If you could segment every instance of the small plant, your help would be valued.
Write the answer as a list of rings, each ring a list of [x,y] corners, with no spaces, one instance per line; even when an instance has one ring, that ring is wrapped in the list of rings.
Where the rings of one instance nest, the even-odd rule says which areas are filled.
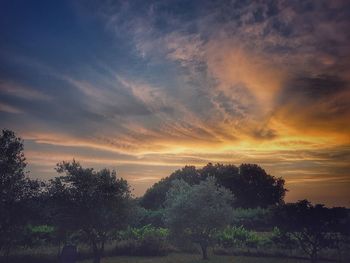
[[[280,230],[278,227],[275,227],[272,232],[272,235],[270,236],[270,240],[279,248],[292,250],[298,247],[297,241],[289,234]]]
[[[240,248],[244,246],[249,238],[250,232],[247,230],[242,226],[238,227],[227,227],[222,231],[218,233],[218,240],[219,244],[225,248]]]
[[[52,226],[46,225],[39,225],[33,226],[29,224],[25,227],[23,232],[22,234],[23,238],[22,242],[25,247],[31,247],[36,245],[45,244],[52,242],[55,230],[56,229]]]
[[[118,254],[132,255],[147,256],[164,255],[168,253],[169,249],[168,240],[169,233],[168,229],[162,228],[157,228],[150,225],[147,225],[140,228],[128,228],[127,230],[123,231],[118,234],[118,239],[119,241],[116,248]]]
[[[266,237],[262,236],[255,232],[247,230],[242,226],[238,227],[232,226],[234,227],[227,227],[222,231],[220,231],[217,235],[217,237],[219,245],[225,248],[248,248],[248,249],[252,248],[256,249],[260,247],[264,247],[269,241]]]

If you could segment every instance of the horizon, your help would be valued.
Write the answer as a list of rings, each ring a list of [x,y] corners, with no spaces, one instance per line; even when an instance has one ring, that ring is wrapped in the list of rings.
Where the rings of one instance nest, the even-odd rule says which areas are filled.
[[[58,162],[76,160],[85,167],[113,169],[131,184],[135,196],[140,196],[156,182],[186,165],[201,167],[210,162],[228,164],[254,163],[259,165],[272,176],[285,178],[287,190],[285,201],[290,202],[304,199],[329,206],[350,206],[350,31],[350,3],[346,1],[273,1],[260,4],[254,1],[92,1],[27,2],[14,0],[1,3],[0,14],[0,127],[14,130],[24,141],[24,151],[31,177],[46,180],[57,176],[55,166]]]

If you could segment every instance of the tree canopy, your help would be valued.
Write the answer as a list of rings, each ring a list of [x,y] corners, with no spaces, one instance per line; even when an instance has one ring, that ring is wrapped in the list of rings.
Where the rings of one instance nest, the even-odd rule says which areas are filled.
[[[91,168],[84,168],[77,162],[62,162],[57,165],[57,171],[66,175],[58,177],[51,181],[48,192],[57,210],[56,216],[58,225],[68,229],[81,232],[86,240],[92,247],[94,254],[94,262],[98,263],[103,253],[105,244],[114,230],[120,229],[126,225],[127,221],[129,200],[130,196],[129,187],[125,180],[116,178],[116,173],[107,169],[95,171]]]
[[[197,184],[209,177],[215,177],[218,184],[230,190],[235,195],[235,201],[231,204],[235,207],[250,208],[262,207],[263,208],[273,205],[277,205],[282,203],[286,192],[284,185],[284,180],[281,178],[277,178],[266,173],[266,171],[256,164],[242,164],[238,167],[230,164],[226,165],[222,164],[214,164],[209,163],[201,169],[197,169],[193,166],[187,166],[174,172],[168,177],[162,179],[147,190],[141,200],[141,205],[146,208],[155,210],[163,207],[167,192],[171,187],[171,182],[177,179],[181,179],[191,185]]]
[[[177,180],[172,183],[172,186],[167,195],[166,200],[166,223],[175,235],[185,236],[189,238],[194,242],[199,244],[202,250],[203,259],[207,259],[207,248],[212,240],[217,230],[223,228],[229,224],[231,220],[232,212],[231,203],[234,198],[231,192],[223,187],[217,186],[215,178],[209,176],[207,179],[193,186],[191,186],[183,180]]]
[[[31,219],[33,215],[33,210],[32,201],[37,197],[39,185],[38,181],[30,180],[26,175],[25,169],[27,165],[23,151],[23,141],[15,135],[14,131],[6,130],[2,130],[2,134],[0,136],[0,215],[0,250],[4,250],[5,254],[9,253],[12,246],[16,245],[16,243],[21,237],[25,226]]]
[[[143,207],[147,209],[157,210],[162,207],[165,200],[167,192],[168,192],[172,185],[172,181],[177,180],[183,180],[190,185],[198,184],[202,180],[201,175],[197,169],[193,166],[186,166],[181,169],[174,172],[168,177],[162,179],[158,182],[154,184],[151,188],[149,188],[141,199],[140,202]]]
[[[312,262],[316,262],[318,258],[318,254],[322,249],[331,248],[338,243],[338,239],[342,233],[346,233],[348,227],[344,221],[347,216],[347,212],[345,208],[327,208],[323,205],[319,204],[313,205],[306,200],[302,200],[296,203],[290,203],[275,209],[275,223],[281,231],[289,235],[296,240],[299,246],[310,258]]]

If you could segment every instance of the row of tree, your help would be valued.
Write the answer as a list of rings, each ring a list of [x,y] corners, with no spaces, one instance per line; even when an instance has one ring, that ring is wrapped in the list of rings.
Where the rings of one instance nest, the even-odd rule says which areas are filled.
[[[128,227],[141,227],[141,231],[132,231],[136,233],[153,232],[163,237],[167,230],[161,230],[167,228],[174,239],[184,238],[200,245],[204,260],[207,256],[207,247],[220,240],[226,244],[237,238],[235,227],[242,225],[252,230],[271,231],[277,225],[280,239],[276,241],[282,243],[292,239],[315,262],[321,249],[332,248],[349,235],[349,224],[348,211],[344,208],[327,208],[321,205],[313,205],[306,201],[285,205],[283,201],[285,195],[284,180],[267,174],[262,168],[256,165],[244,164],[238,167],[233,165],[209,164],[200,170],[188,165],[152,186],[142,198],[132,198],[127,181],[117,177],[115,172],[107,169],[96,171],[91,168],[84,168],[77,162],[62,162],[57,165],[58,176],[47,183],[29,179],[25,171],[26,163],[23,151],[23,143],[12,131],[3,130],[0,139],[0,248],[7,257],[13,247],[30,246],[33,242],[33,238],[39,239],[46,243],[55,243],[59,246],[69,242],[83,242],[89,244],[93,250],[94,263],[98,263],[103,255],[105,244],[122,236],[120,232]],[[217,233],[225,233],[219,239]],[[50,233],[50,237],[40,234]],[[158,227],[162,229],[153,230]]]
[[[23,144],[20,138],[17,138],[13,132],[8,130],[3,130],[0,140],[0,201],[0,248],[7,258],[12,248],[19,246],[26,246],[31,244],[31,235],[28,236],[28,232],[32,231],[35,225],[53,226],[55,230],[55,239],[59,243],[68,241],[73,232],[79,235],[80,240],[84,240],[92,246],[94,257],[94,262],[99,262],[104,249],[105,243],[109,240],[111,232],[123,228],[126,224],[131,211],[131,197],[128,184],[124,179],[117,179],[115,172],[107,169],[96,171],[90,168],[84,168],[78,163],[74,161],[70,163],[64,162],[58,164],[56,170],[61,175],[45,183],[30,179],[26,174],[25,170],[26,164],[23,152]]]
[[[175,236],[186,237],[200,245],[202,251],[203,259],[207,259],[207,247],[216,240],[218,231],[223,230],[233,222],[235,214],[233,210],[232,203],[234,200],[234,196],[230,190],[217,184],[215,177],[209,177],[197,185],[191,186],[182,180],[174,181],[172,186],[167,194],[165,203],[166,207],[165,212],[165,218],[167,225]],[[264,230],[271,230],[271,226],[276,226],[280,232],[278,243],[283,244],[293,241],[309,256],[312,262],[317,262],[319,251],[326,248],[336,248],[343,239],[349,235],[349,229],[348,212],[343,208],[327,208],[322,205],[317,205],[313,206],[310,202],[303,200],[296,203],[276,206],[271,209],[269,227]]]

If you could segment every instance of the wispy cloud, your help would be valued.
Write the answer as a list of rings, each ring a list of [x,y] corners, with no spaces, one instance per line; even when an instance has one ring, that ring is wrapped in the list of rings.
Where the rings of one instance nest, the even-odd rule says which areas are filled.
[[[49,177],[54,175],[49,167],[59,160],[75,157],[90,166],[115,168],[132,182],[138,193],[142,193],[151,183],[186,164],[201,166],[209,162],[239,163],[246,162],[259,163],[274,175],[285,177],[287,184],[294,192],[288,196],[295,199],[303,191],[317,199],[328,183],[340,184],[347,181],[349,135],[350,93],[349,5],[348,1],[230,1],[99,1],[79,2],[65,13],[70,19],[70,30],[59,30],[54,34],[52,28],[60,27],[60,21],[40,21],[44,34],[38,33],[36,22],[13,23],[14,29],[2,28],[6,33],[2,39],[0,85],[1,102],[0,109],[2,125],[16,130],[27,142],[27,153],[34,172]],[[338,200],[349,195],[342,189]],[[23,19],[15,14],[8,19]]]
[[[8,113],[16,114],[20,114],[24,112],[19,109],[10,105],[3,103],[0,102],[0,111]]]
[[[20,85],[10,81],[1,81],[0,79],[0,93],[3,93],[12,96],[17,97],[28,100],[49,100],[53,99],[50,96],[43,93],[35,89],[25,86]]]

